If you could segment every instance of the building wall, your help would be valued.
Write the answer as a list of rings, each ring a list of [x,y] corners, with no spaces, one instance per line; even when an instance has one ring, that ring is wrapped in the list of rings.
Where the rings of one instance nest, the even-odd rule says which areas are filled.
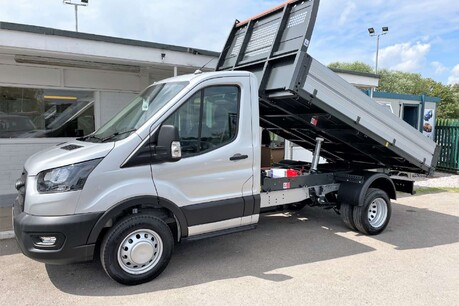
[[[31,138],[29,139],[0,139],[0,167],[1,171],[0,180],[0,206],[1,208],[2,195],[11,194],[15,194],[14,183],[21,173],[25,162],[27,158],[37,152],[49,147],[65,141],[70,141],[74,138]],[[96,128],[103,124],[116,114],[125,105],[137,94],[133,93],[119,92],[109,91],[99,91],[95,92],[96,99],[95,103],[99,106],[100,111],[95,110],[96,115],[99,119],[99,124],[96,124]]]
[[[11,194],[16,192],[14,185],[15,181],[19,178],[22,172],[24,163],[29,156],[48,147],[55,145],[60,142],[62,142],[62,139],[53,140],[52,139],[36,142],[32,142],[30,141],[18,143],[1,143],[0,158],[0,167],[1,171],[0,180],[0,195]]]
[[[100,125],[102,125],[112,118],[114,116],[129,102],[136,96],[136,93],[118,92],[113,91],[111,92],[105,91],[100,93]]]
[[[398,99],[380,98],[375,97],[374,100],[381,104],[390,105],[395,115],[403,119],[403,109],[404,105],[415,105],[419,107],[418,112],[418,129],[424,124],[422,109],[422,105],[421,101],[411,100]],[[423,109],[431,109],[436,112],[436,108],[437,104],[436,102],[432,102],[426,101]]]
[[[396,116],[401,117],[402,115],[402,105],[408,101],[405,100],[395,99],[379,98],[375,97],[374,100],[381,104],[390,104],[392,108],[393,112]],[[419,102],[415,101],[410,101],[409,100],[410,104],[419,104]]]
[[[356,87],[363,89],[369,89],[378,87],[379,82],[379,78],[375,76],[366,76],[362,75],[352,74],[352,72],[345,73],[343,72],[336,72],[339,76],[348,82]]]
[[[135,96],[138,92],[149,84],[149,78],[143,73],[134,73],[72,68],[58,68],[34,65],[22,65],[15,63],[13,57],[0,56],[0,86],[30,88],[38,88],[92,91],[94,93],[95,105],[94,111],[96,128],[107,121]],[[21,173],[24,163],[29,156],[50,146],[73,139],[74,138],[16,138],[10,139],[0,138],[0,207],[9,205],[15,193],[14,183]]]

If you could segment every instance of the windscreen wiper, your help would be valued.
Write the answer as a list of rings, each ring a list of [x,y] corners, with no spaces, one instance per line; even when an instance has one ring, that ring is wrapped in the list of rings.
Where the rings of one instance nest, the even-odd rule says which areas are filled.
[[[135,129],[129,129],[131,130],[127,130],[122,132],[116,132],[111,135],[106,137],[102,139],[101,138],[101,142],[104,142],[113,138],[120,135],[133,132],[137,130]]]
[[[81,141],[85,141],[91,139],[95,139],[99,142],[102,142],[102,139],[96,136],[92,135],[89,135],[85,136],[75,139]]]

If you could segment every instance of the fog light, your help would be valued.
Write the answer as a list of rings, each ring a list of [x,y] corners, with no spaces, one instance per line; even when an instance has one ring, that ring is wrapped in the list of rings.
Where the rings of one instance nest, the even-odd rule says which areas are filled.
[[[55,236],[39,236],[39,238],[41,241],[36,242],[36,245],[41,246],[50,247],[55,246],[57,239]]]

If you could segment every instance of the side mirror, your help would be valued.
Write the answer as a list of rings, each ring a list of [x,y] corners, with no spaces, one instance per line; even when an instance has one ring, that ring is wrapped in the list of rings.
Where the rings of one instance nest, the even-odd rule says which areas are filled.
[[[156,149],[156,154],[157,158],[164,161],[175,162],[181,160],[181,151],[180,140],[178,130],[175,126],[171,125],[163,125],[160,129],[158,135]]]

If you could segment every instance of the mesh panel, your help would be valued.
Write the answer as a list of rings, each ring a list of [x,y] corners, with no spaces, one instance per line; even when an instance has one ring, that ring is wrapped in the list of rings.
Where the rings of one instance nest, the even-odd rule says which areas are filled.
[[[250,42],[249,42],[246,50],[245,57],[246,58],[252,57],[269,51],[274,41],[276,32],[277,32],[279,26],[279,22],[275,22],[266,26],[263,25],[254,29],[251,38]]]
[[[244,36],[243,35],[239,35],[241,36],[237,37],[235,44],[231,52],[230,57],[234,57],[237,56],[241,48]]]
[[[294,16],[290,16],[287,26],[287,28],[290,28],[301,24],[305,22],[306,21],[307,11],[304,12]]]

